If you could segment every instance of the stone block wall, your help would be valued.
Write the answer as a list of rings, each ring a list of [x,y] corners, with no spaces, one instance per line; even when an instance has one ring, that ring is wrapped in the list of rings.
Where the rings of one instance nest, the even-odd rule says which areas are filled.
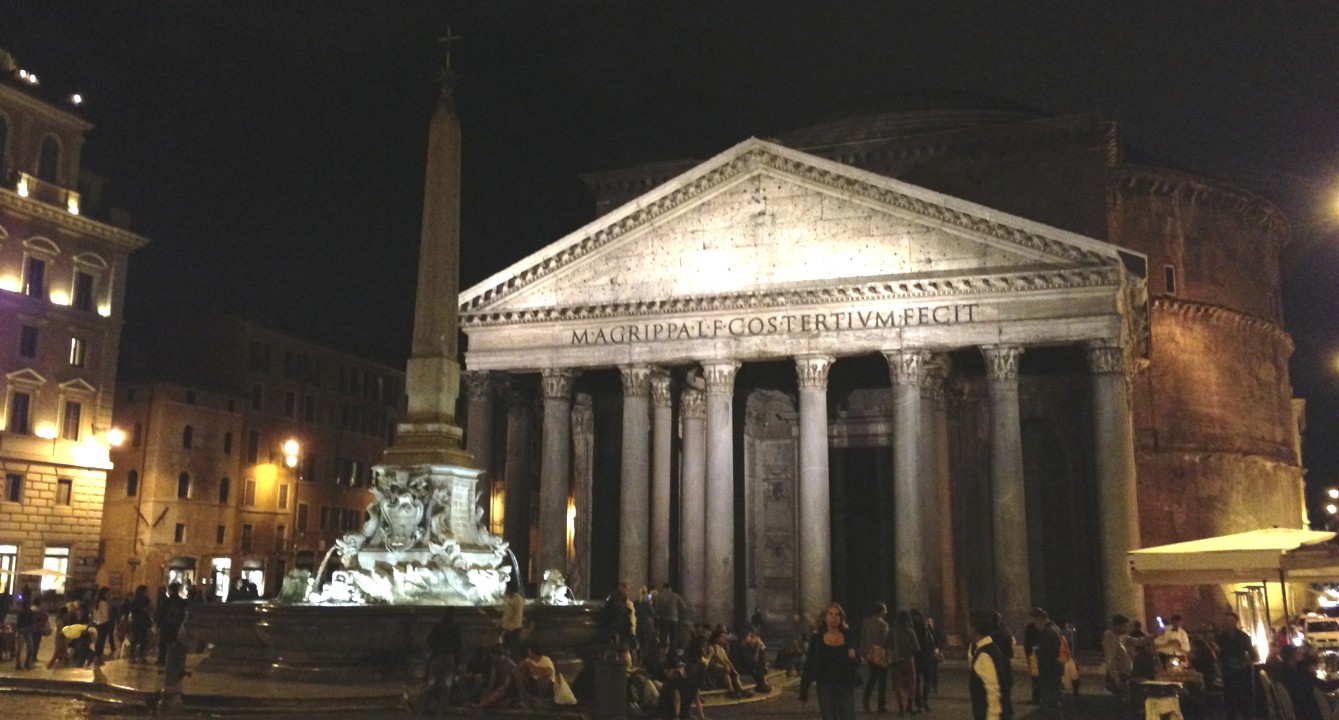
[[[97,570],[100,555],[99,538],[106,475],[103,471],[79,468],[11,462],[3,462],[3,474],[16,473],[24,476],[22,501],[17,503],[0,498],[0,544],[13,544],[19,547],[18,567],[20,571],[41,568],[47,547],[69,547],[67,589],[92,587]],[[61,479],[72,480],[72,488],[69,505],[58,504],[58,484]],[[36,589],[40,584],[40,577],[19,577],[17,587],[27,584]]]

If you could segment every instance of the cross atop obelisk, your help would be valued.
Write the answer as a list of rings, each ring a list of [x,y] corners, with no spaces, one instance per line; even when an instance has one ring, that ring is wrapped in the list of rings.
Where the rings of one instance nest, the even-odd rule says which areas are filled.
[[[407,420],[399,425],[394,445],[386,450],[386,463],[400,465],[448,465],[473,467],[473,459],[461,446],[462,432],[454,420],[459,389],[460,369],[457,359],[460,221],[460,179],[461,131],[454,107],[453,72],[450,67],[450,44],[461,39],[447,31],[442,90],[430,122],[412,348],[406,371]]]

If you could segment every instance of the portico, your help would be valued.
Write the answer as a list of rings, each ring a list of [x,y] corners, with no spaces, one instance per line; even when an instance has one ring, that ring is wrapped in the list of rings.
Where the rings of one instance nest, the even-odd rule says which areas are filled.
[[[1089,358],[1091,419],[1101,538],[1101,595],[1108,608],[1141,609],[1122,557],[1139,544],[1128,377],[1141,353],[1146,316],[1141,257],[1100,242],[764,141],[749,139],[492,276],[461,294],[462,327],[469,336],[470,447],[494,447],[491,393],[476,390],[490,378],[538,376],[543,390],[536,567],[594,568],[598,557],[617,556],[617,576],[634,585],[674,578],[700,620],[730,623],[760,607],[776,622],[790,612],[817,613],[834,595],[835,542],[882,542],[877,538],[852,538],[833,525],[837,510],[863,501],[834,483],[830,450],[855,445],[851,387],[834,397],[829,380],[845,366],[882,356],[887,375],[843,379],[887,400],[887,408],[870,414],[869,444],[889,454],[891,513],[881,519],[891,531],[893,591],[895,604],[953,614],[971,605],[997,607],[1016,623],[1034,602],[1019,364],[1032,351],[1075,347]],[[968,597],[954,542],[965,531],[986,536],[995,583],[990,597]],[[989,412],[979,454],[988,473],[972,473],[959,450],[968,432],[950,430],[953,405],[977,392]],[[594,422],[572,404],[615,371],[622,389],[616,417],[593,402]],[[739,385],[752,366],[783,367],[794,375],[777,388]],[[616,477],[617,505],[590,502],[591,487]],[[989,503],[968,504],[954,493],[972,482],[988,484]],[[617,466],[602,461],[600,433],[613,433],[617,422]],[[617,526],[617,544],[600,545],[592,528]],[[570,558],[564,532],[569,504],[577,513]],[[506,477],[506,509],[527,506],[528,498],[513,505],[513,477]],[[611,588],[589,587],[599,597]]]

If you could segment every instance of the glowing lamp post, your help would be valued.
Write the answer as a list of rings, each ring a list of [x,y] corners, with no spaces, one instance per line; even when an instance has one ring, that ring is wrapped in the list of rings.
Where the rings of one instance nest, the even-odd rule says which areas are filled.
[[[121,429],[117,427],[112,427],[107,432],[106,438],[110,447],[121,447],[125,440],[125,432]]]

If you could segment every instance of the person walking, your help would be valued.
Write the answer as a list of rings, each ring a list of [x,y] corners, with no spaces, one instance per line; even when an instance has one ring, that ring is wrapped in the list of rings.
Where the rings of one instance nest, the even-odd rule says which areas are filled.
[[[921,610],[914,608],[910,610],[913,631],[916,635],[920,650],[915,658],[917,675],[916,696],[917,707],[923,712],[928,712],[930,708],[928,703],[931,690],[937,688],[938,678],[938,664],[941,658],[940,649],[940,641],[931,619],[924,616]]]
[[[1040,608],[1035,608],[1031,614],[1031,625],[1036,631],[1036,640],[1033,651],[1037,667],[1036,677],[1040,710],[1039,716],[1044,720],[1061,720],[1063,716],[1061,701],[1062,691],[1062,682],[1064,669],[1061,654],[1063,640],[1059,627],[1049,619],[1048,613]]]
[[[892,630],[892,655],[890,667],[892,685],[900,716],[920,712],[917,703],[917,678],[916,659],[920,652],[920,645],[912,625],[910,613],[906,610],[900,610],[897,614]]]
[[[166,594],[159,598],[159,605],[156,612],[156,619],[159,637],[159,646],[156,664],[161,667],[166,665],[168,651],[171,645],[176,642],[179,630],[186,617],[186,600],[181,597],[181,584],[177,582],[171,582],[168,587]]]
[[[51,634],[52,630],[47,613],[44,608],[40,597],[34,597],[32,605],[31,638],[28,657],[26,661],[26,668],[30,670],[37,661],[37,657],[43,637]]]
[[[886,604],[882,602],[876,602],[871,614],[862,621],[860,640],[860,648],[867,665],[867,676],[864,688],[862,705],[864,712],[870,712],[870,701],[872,693],[877,686],[877,708],[879,713],[887,712],[887,685],[890,654],[890,629],[886,619],[888,612]]]
[[[101,587],[98,592],[93,605],[91,620],[96,629],[97,637],[93,654],[93,661],[97,664],[102,664],[104,660],[104,651],[113,634],[114,613],[110,599],[110,587]],[[114,640],[112,640],[112,650],[115,650]]]
[[[854,720],[854,681],[859,662],[856,647],[848,637],[849,627],[844,610],[840,604],[833,602],[824,611],[821,629],[811,636],[800,683],[799,698],[802,703],[807,702],[809,686],[816,683],[821,716],[823,720]]]
[[[977,611],[971,614],[969,626],[969,637],[971,644],[969,651],[969,692],[974,720],[1005,720],[1003,682],[1009,662],[991,636],[997,621],[992,613]]]
[[[15,670],[31,669],[29,647],[33,639],[33,612],[31,599],[25,596],[21,603],[20,608],[17,614],[15,632]]]
[[[136,589],[134,595],[129,602],[127,612],[129,616],[130,630],[130,664],[142,664],[146,659],[149,633],[151,626],[151,614],[150,609],[151,603],[146,585],[139,585]]]
[[[679,629],[681,620],[687,616],[687,610],[686,603],[678,593],[674,591],[669,582],[665,582],[660,589],[653,594],[653,606],[661,640],[668,643],[669,647],[673,650],[681,649],[683,644]]]

